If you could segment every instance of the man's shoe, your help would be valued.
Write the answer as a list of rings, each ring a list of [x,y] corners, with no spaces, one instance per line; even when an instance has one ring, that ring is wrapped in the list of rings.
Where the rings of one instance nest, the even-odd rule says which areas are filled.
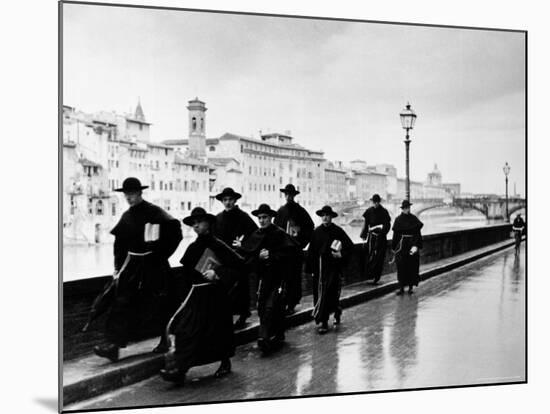
[[[228,360],[222,361],[219,367],[215,373],[214,375],[216,378],[220,378],[227,375],[232,372],[231,371],[231,363],[229,359]]]
[[[113,344],[108,344],[110,345],[106,345],[102,346],[102,345],[95,346],[93,350],[96,355],[109,359],[112,363],[118,361],[119,357],[119,348],[118,346]]]
[[[414,289],[409,289],[408,292],[409,295],[412,295],[414,293],[413,290]]]
[[[400,296],[404,294],[404,290],[402,289],[401,289],[395,294],[399,296]]]
[[[166,381],[173,382],[174,382],[181,385],[185,382],[186,372],[186,371],[185,371],[178,368],[174,369],[170,369],[172,370],[165,369],[161,369],[160,372],[161,377]]]
[[[247,317],[241,316],[239,316],[239,317],[235,323],[234,324],[234,328],[235,330],[239,330],[245,328],[246,324],[246,321]]]
[[[259,338],[257,341],[258,347],[262,353],[266,354],[269,353],[270,349],[270,345],[267,339],[263,338]]]
[[[327,322],[323,322],[321,326],[318,329],[318,333],[320,334],[324,334],[328,332],[328,324]]]
[[[339,325],[341,322],[341,313],[335,313],[334,318],[334,325]]]

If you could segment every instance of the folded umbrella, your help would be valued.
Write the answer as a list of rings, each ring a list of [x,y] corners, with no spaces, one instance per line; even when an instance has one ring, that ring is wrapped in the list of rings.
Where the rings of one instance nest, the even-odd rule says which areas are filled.
[[[103,290],[96,298],[93,303],[89,315],[88,320],[84,327],[82,328],[82,332],[86,332],[88,329],[90,324],[96,319],[109,309],[115,298],[117,293],[118,277],[114,277],[109,281],[108,281]]]

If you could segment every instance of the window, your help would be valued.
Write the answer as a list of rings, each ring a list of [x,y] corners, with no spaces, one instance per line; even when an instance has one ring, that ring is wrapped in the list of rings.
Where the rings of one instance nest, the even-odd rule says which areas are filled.
[[[116,214],[116,204],[114,201],[111,205],[112,211],[111,209],[112,215],[113,216],[117,215]]]
[[[162,192],[163,188],[163,182],[161,179],[159,182],[159,188]]]
[[[96,215],[101,216],[99,215],[103,215],[103,202],[101,199],[97,201],[96,206]]]
[[[197,124],[196,117],[193,117],[192,120],[192,130],[195,131],[197,126]]]
[[[180,205],[180,209],[183,210],[185,209],[185,202],[181,202]]]
[[[169,184],[169,190],[172,191],[173,189],[173,184],[171,181]]]
[[[214,152],[216,150],[215,146],[210,146],[209,149],[210,152]]]
[[[188,210],[191,210],[191,203],[189,200],[188,205]]]

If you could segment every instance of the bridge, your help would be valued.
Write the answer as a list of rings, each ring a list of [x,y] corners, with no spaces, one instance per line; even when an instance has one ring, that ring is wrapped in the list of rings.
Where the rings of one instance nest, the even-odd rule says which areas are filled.
[[[526,208],[526,199],[518,197],[508,197],[508,216],[506,216],[506,197],[456,197],[454,198],[433,198],[429,199],[425,198],[411,200],[412,205],[411,209],[412,213],[418,216],[426,211],[437,208],[446,207],[454,207],[463,210],[475,210],[483,214],[487,219],[494,220],[502,219],[509,221],[510,217],[516,212],[522,209]],[[339,212],[347,223],[361,219],[361,215],[370,204],[366,203],[360,206],[358,200],[352,200],[332,207]],[[399,214],[401,202],[400,198],[383,202],[384,205],[394,217]]]

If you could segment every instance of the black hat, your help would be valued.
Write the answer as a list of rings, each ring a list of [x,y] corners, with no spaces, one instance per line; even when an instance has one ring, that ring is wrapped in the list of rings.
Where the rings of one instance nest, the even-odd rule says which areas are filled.
[[[371,201],[376,202],[380,202],[381,200],[381,198],[379,194],[374,194],[370,199]]]
[[[331,207],[327,205],[324,205],[321,210],[316,211],[316,214],[321,217],[328,214],[329,215],[334,218],[335,217],[339,216],[338,215],[337,213],[333,211]]]
[[[272,216],[272,217],[277,215],[277,212],[271,209],[269,205],[267,204],[260,204],[260,205],[257,210],[252,211],[252,213],[251,214],[257,217],[258,216],[261,214],[266,214]]]
[[[118,192],[122,192],[126,193],[131,192],[137,192],[142,190],[148,188],[148,186],[142,186],[140,180],[134,177],[129,177],[124,180],[121,188],[114,189],[114,191]]]
[[[220,201],[222,201],[224,197],[231,197],[237,200],[243,196],[239,193],[235,192],[232,188],[228,187],[225,187],[222,192],[216,195],[215,198]]]
[[[300,194],[300,192],[296,190],[295,186],[292,184],[287,184],[285,187],[285,188],[280,189],[280,192],[287,194],[295,195]]]
[[[215,220],[217,218],[213,215],[208,213],[201,207],[195,207],[191,212],[191,214],[183,219],[183,223],[189,226],[194,226],[192,225],[196,222],[194,221],[200,220],[198,221],[205,219],[211,222]]]
[[[407,200],[403,200],[400,208],[403,209],[411,206],[412,204],[413,203],[409,203],[411,202]]]

